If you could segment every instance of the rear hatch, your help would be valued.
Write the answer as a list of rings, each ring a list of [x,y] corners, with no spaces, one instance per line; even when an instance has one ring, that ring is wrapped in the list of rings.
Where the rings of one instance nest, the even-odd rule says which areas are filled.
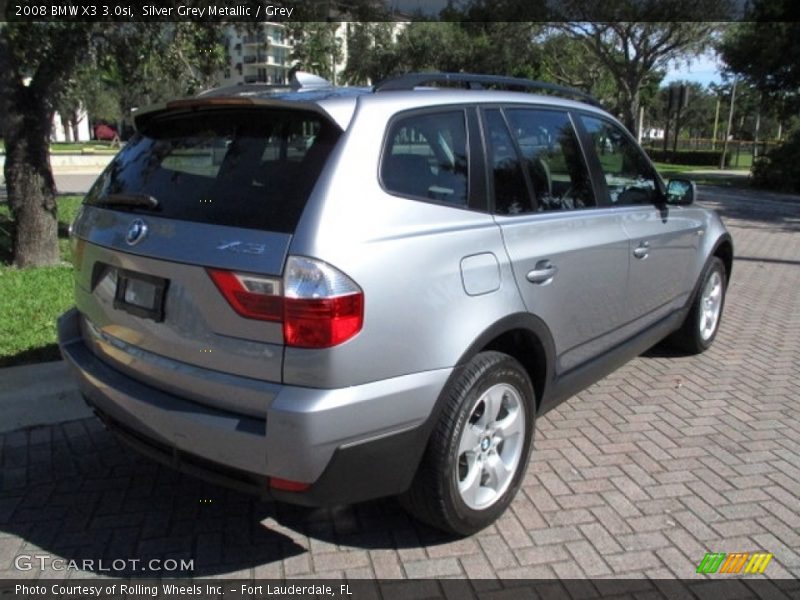
[[[281,381],[284,334],[280,322],[242,316],[224,295],[225,278],[238,273],[235,284],[279,293],[282,273],[291,239],[311,191],[342,131],[319,112],[272,106],[232,106],[215,104],[182,104],[136,122],[140,130],[105,170],[90,191],[74,226],[77,307],[82,315],[83,335],[92,351],[114,367],[153,386],[187,396],[205,404],[253,415],[265,415],[264,390]]]

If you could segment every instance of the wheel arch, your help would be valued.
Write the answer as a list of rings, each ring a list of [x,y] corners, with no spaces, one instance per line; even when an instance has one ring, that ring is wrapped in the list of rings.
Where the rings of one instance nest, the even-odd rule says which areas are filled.
[[[727,233],[725,233],[717,240],[712,251],[711,255],[720,258],[725,266],[726,276],[726,285],[729,284],[732,272],[733,260],[733,245],[731,236]]]
[[[533,385],[537,411],[546,396],[554,379],[555,349],[553,339],[548,327],[541,319],[529,313],[516,313],[505,317],[491,325],[479,335],[462,355],[457,363],[456,370],[467,363],[480,352],[493,350],[507,354],[519,361],[525,369]]]

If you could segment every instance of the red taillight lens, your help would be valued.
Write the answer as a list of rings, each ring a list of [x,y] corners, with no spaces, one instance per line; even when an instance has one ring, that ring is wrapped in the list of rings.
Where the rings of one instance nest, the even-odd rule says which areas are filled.
[[[208,273],[218,288],[234,310],[242,316],[253,319],[278,322],[283,321],[283,298],[280,294],[280,280],[241,274],[222,270],[208,269]]]
[[[326,299],[313,299],[285,298],[284,336],[286,344],[290,346],[309,348],[323,348],[337,345],[353,337],[362,328],[363,314],[363,293]]]
[[[289,256],[283,280],[260,276],[213,269],[208,269],[208,273],[230,305],[240,315],[249,318],[283,323],[284,341],[287,346],[306,348],[327,348],[343,343],[357,334],[363,326],[364,306],[364,294],[357,284],[332,266],[312,258]]]

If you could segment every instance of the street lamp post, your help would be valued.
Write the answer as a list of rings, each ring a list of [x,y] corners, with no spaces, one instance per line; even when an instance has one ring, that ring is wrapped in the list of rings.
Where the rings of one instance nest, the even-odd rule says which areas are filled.
[[[734,78],[733,82],[727,127],[726,134],[723,143],[723,149],[719,168],[724,170],[728,147],[728,143],[731,133],[734,110],[737,78]]]

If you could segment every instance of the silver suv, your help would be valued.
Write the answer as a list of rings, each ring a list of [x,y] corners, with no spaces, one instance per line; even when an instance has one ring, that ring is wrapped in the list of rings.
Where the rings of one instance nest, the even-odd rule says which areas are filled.
[[[615,119],[574,90],[523,80],[475,75],[426,73],[402,76],[370,88],[336,88],[312,76],[300,75],[291,89],[235,86],[136,113],[137,133],[95,182],[73,226],[76,307],[59,319],[60,347],[86,398],[103,422],[140,451],[182,470],[288,502],[316,506],[398,495],[413,515],[435,526],[464,536],[487,526],[508,506],[521,484],[531,452],[535,418],[666,337],[691,354],[709,348],[718,330],[733,255],[731,238],[715,213],[693,205],[694,189],[689,181],[674,180],[665,185],[634,139]]]

